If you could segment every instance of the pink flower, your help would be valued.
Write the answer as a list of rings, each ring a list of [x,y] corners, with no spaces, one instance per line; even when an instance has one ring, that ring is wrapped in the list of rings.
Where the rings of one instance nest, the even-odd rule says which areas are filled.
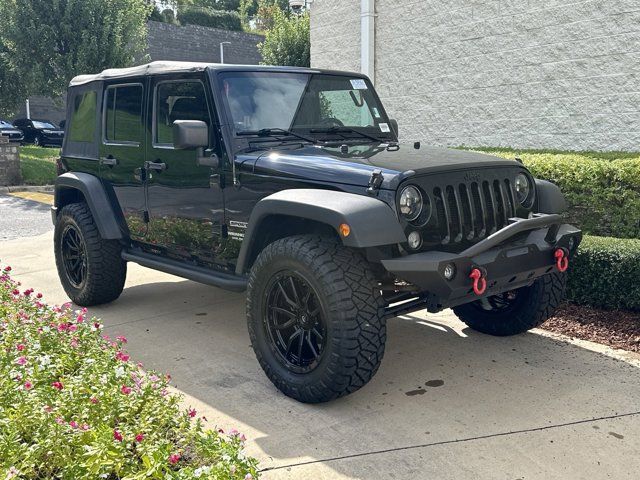
[[[100,402],[99,401],[97,398],[93,397],[92,398],[91,396],[90,401],[92,404],[96,404]]]
[[[68,329],[70,332],[74,332],[77,331],[78,326],[74,324],[70,324],[68,327]]]
[[[121,336],[116,336],[116,340],[120,341],[122,343],[127,343],[127,341],[126,337],[119,335]]]
[[[130,394],[132,390],[131,387],[129,387],[125,385],[124,384],[121,388],[121,393],[125,395],[129,395]]]
[[[10,272],[12,269],[12,267],[10,266],[6,266],[4,269],[5,272]]]
[[[25,391],[26,390],[31,390],[33,388],[33,384],[31,382],[27,381],[24,384]]]
[[[65,422],[63,418],[59,416],[54,420],[60,425],[63,425]]]
[[[138,433],[135,437],[135,441],[138,443],[141,443],[144,439],[144,435],[142,433]]]
[[[76,320],[77,323],[83,323],[84,321],[84,316],[82,314],[78,314],[80,315],[77,315]]]
[[[47,405],[43,408],[46,413],[50,413],[54,410],[53,409],[51,406]]]
[[[80,429],[84,431],[88,431],[90,428],[91,427],[87,424],[85,423],[81,425]]]
[[[17,348],[18,351],[23,351],[25,349],[25,345],[23,344],[18,344],[16,348]]]
[[[18,289],[14,289],[12,292],[13,295],[16,296],[20,295],[20,291]]]
[[[56,382],[52,382],[52,386],[60,391],[64,388],[63,384],[59,381],[54,381]]]
[[[174,453],[169,456],[169,463],[173,465],[177,464],[179,461],[181,457],[182,456],[178,453]]]
[[[24,356],[20,356],[16,361],[17,364],[22,366],[26,365],[27,361],[27,358]]]
[[[239,431],[236,429],[234,428],[230,430],[228,434],[230,436],[235,436],[239,435]]]
[[[70,345],[71,347],[76,348],[78,347],[78,339],[75,337],[74,336],[71,340]]]
[[[252,480],[253,478],[252,474],[251,473],[247,473],[244,480]]]
[[[113,434],[114,439],[119,442],[121,442],[123,441],[123,437],[121,433],[117,430],[114,429]]]
[[[241,442],[245,442],[246,440],[246,436],[244,434],[240,434],[239,438]]]
[[[224,430],[225,429],[219,428],[217,429],[218,433],[223,434],[225,433]]]
[[[130,356],[130,355],[123,353],[125,352],[119,351],[118,351],[115,356],[116,359],[121,361],[126,362],[129,360]]]
[[[43,295],[42,293],[37,293],[36,298],[40,299],[44,296]]]
[[[69,424],[71,427],[75,429],[79,427],[78,426],[77,422],[72,420],[72,421],[69,422]]]
[[[188,412],[189,417],[193,418],[195,417],[197,413],[195,409],[189,409]]]

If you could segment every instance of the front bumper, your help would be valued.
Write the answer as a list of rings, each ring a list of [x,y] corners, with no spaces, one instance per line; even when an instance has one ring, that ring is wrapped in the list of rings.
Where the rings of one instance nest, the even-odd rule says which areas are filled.
[[[561,216],[555,215],[536,214],[532,219],[512,218],[509,225],[459,254],[439,251],[432,251],[407,255],[402,257],[381,260],[385,269],[399,278],[416,286],[424,295],[427,308],[432,312],[473,301],[479,298],[493,295],[529,285],[538,277],[558,270],[556,266],[555,251],[560,248],[565,249],[571,257],[583,237],[580,230],[570,225],[561,223]],[[480,297],[474,293],[473,282],[469,276],[473,268],[479,267],[486,272],[487,289]],[[446,267],[452,265],[455,270],[455,276],[450,280],[446,279],[444,273]]]

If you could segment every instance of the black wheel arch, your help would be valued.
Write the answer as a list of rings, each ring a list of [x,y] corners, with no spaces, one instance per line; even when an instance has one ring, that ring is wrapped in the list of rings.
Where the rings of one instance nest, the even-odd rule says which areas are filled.
[[[535,179],[536,194],[535,207],[535,211],[538,213],[553,214],[561,214],[567,210],[567,204],[564,196],[558,186],[551,182],[539,179]]]
[[[83,202],[88,205],[101,237],[106,240],[119,240],[125,238],[124,220],[118,210],[114,209],[111,201],[100,179],[94,175],[80,172],[68,172],[56,177],[53,212],[54,223],[58,212],[67,204]]]
[[[247,272],[262,249],[271,242],[292,235],[312,233],[336,238],[345,246],[357,248],[376,247],[406,242],[406,237],[395,213],[387,204],[378,199],[357,194],[316,189],[293,189],[281,191],[260,200],[255,206],[251,214],[240,251],[236,268],[236,274],[243,274]],[[338,227],[344,223],[348,224],[351,231],[347,238],[338,234]]]

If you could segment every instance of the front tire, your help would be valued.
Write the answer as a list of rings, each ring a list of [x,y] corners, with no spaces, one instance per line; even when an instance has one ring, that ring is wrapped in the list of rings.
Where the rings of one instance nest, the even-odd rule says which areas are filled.
[[[65,291],[73,302],[81,306],[91,306],[110,302],[118,298],[123,290],[126,277],[126,262],[121,259],[121,246],[117,240],[102,240],[89,208],[83,202],[65,206],[60,212],[56,222],[54,237],[54,244],[56,263],[60,280]]]
[[[34,143],[33,141],[34,146],[38,146],[39,147],[43,146],[43,141],[41,136],[40,135],[36,135],[34,138]]]
[[[463,305],[453,308],[454,313],[471,328],[483,333],[496,336],[508,336],[522,333],[539,326],[551,316],[562,301],[564,297],[566,285],[566,273],[552,273],[539,278],[530,286],[488,297]]]
[[[304,235],[285,238],[268,245],[257,258],[250,272],[247,296],[247,320],[252,346],[259,362],[269,379],[286,395],[299,401],[309,403],[325,402],[353,392],[365,385],[376,373],[384,354],[386,335],[386,322],[383,314],[384,306],[376,280],[366,259],[357,251],[345,247],[328,238]]]

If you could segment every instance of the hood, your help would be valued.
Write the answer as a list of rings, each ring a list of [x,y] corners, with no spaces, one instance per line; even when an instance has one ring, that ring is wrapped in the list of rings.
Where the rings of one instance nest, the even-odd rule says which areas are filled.
[[[252,152],[254,172],[265,175],[286,176],[296,178],[312,179],[319,182],[367,186],[373,170],[381,170],[384,179],[381,188],[388,189],[396,189],[399,183],[410,176],[473,168],[521,166],[515,161],[475,152],[427,146],[416,149],[413,144],[402,144],[390,147],[369,144],[357,145],[350,144],[348,153],[342,153],[339,147],[316,145],[308,145],[295,149],[274,149]],[[243,163],[247,161],[247,156],[243,154]]]

